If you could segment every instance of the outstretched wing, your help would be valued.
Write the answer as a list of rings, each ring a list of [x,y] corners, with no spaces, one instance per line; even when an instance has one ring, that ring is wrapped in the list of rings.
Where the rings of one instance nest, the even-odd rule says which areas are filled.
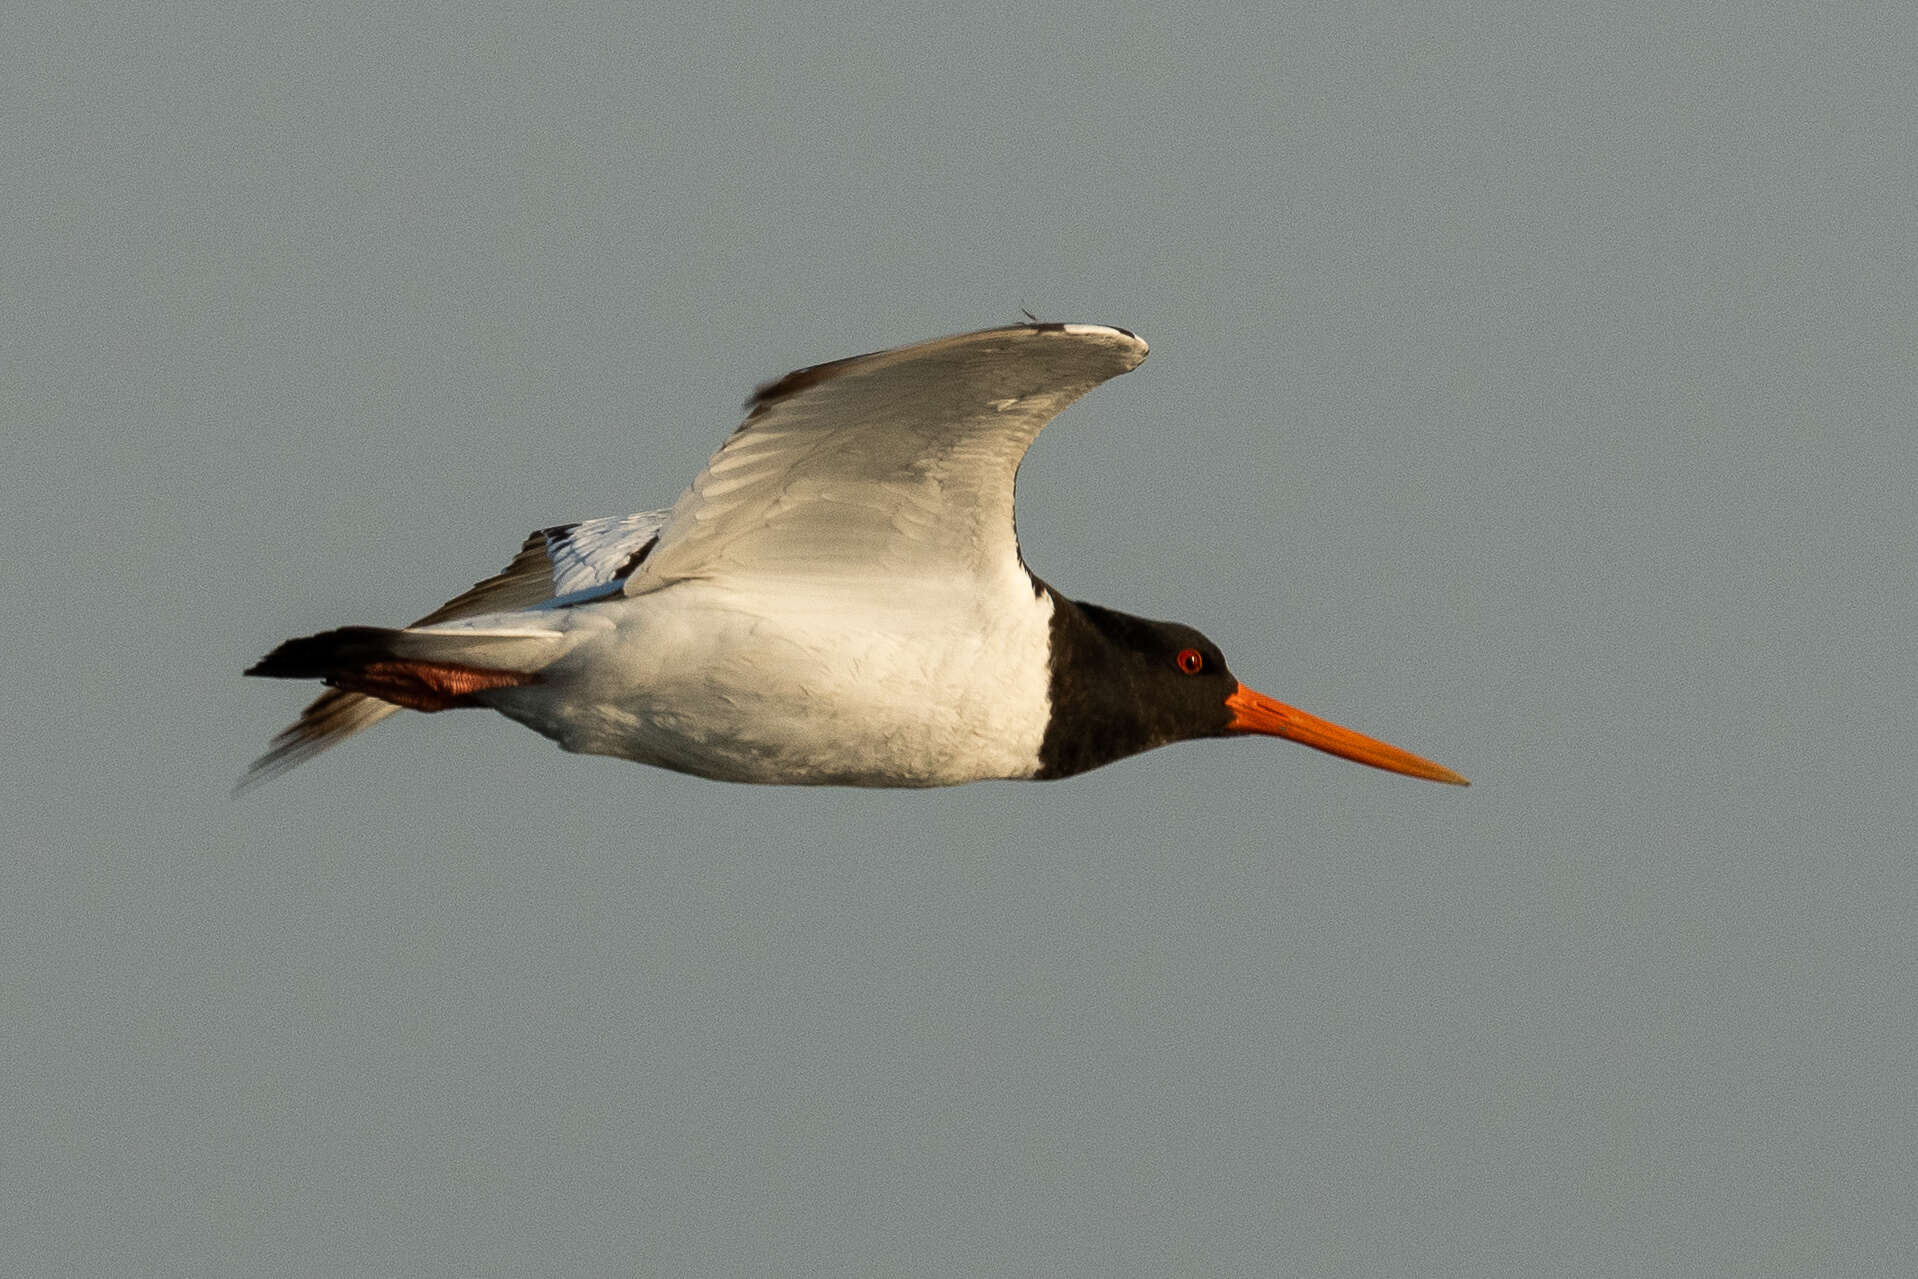
[[[482,614],[535,608],[548,603],[575,603],[615,592],[650,552],[669,512],[655,511],[552,527],[529,535],[509,565],[413,623],[417,627]],[[235,790],[240,792],[298,765],[403,708],[361,693],[332,689],[310,704],[295,723],[275,736],[268,751],[251,765]]]
[[[766,578],[840,587],[853,593],[910,590],[916,581],[944,585],[1003,572],[1018,561],[1013,505],[1015,471],[1037,432],[1065,407],[1102,382],[1139,365],[1147,344],[1125,330],[1095,325],[1030,324],[961,335],[802,369],[759,389],[748,404],[749,415],[675,505],[654,549],[624,586],[633,595],[694,577]]]

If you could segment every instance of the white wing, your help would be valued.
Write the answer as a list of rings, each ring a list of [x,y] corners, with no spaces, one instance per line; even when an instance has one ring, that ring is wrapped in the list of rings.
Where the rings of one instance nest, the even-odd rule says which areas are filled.
[[[653,550],[624,584],[628,594],[644,593],[683,579],[715,576],[802,579],[814,584],[843,583],[850,591],[989,576],[1018,561],[1013,506],[1015,471],[1037,432],[1069,404],[1105,380],[1136,367],[1147,354],[1147,344],[1125,330],[1093,325],[1031,324],[967,334],[802,369],[757,390],[743,423],[674,506]]]
[[[547,603],[573,603],[614,592],[645,558],[667,518],[667,511],[653,511],[553,527],[528,535],[516,557],[501,573],[480,582],[416,622],[418,627],[483,614],[536,608]],[[244,790],[293,767],[377,723],[403,708],[364,694],[333,689],[306,707],[299,720],[275,736],[268,751],[251,765],[235,790]]]
[[[592,520],[542,531],[551,565],[551,596],[573,597],[609,588],[626,579],[649,554],[670,512],[656,511]]]

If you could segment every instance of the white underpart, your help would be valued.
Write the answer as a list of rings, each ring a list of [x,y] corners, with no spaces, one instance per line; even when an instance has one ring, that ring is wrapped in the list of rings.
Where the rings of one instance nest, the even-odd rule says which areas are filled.
[[[928,786],[1034,775],[1048,719],[1050,596],[1036,595],[1024,571],[989,596],[905,588],[889,603],[867,600],[853,606],[837,589],[806,591],[787,581],[689,581],[640,597],[594,604],[568,654],[545,669],[540,685],[502,691],[491,700],[501,711],[575,751],[615,756],[722,780],[763,783]]]

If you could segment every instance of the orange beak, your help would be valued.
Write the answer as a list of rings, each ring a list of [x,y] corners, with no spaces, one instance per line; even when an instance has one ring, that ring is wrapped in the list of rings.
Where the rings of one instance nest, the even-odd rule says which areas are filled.
[[[1224,703],[1234,714],[1227,727],[1230,732],[1263,734],[1287,739],[1369,766],[1444,783],[1463,786],[1470,783],[1456,772],[1399,749],[1278,702],[1241,685]]]

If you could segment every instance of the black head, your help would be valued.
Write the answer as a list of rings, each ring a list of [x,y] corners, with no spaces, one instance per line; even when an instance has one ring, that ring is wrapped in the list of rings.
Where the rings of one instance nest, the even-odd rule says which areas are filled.
[[[1052,627],[1051,719],[1041,751],[1041,778],[1055,778],[1079,773],[1136,753],[1182,740],[1226,735],[1233,715],[1225,703],[1238,687],[1218,646],[1190,626],[1141,618],[1095,605],[1068,601],[1055,594]]]
[[[1466,784],[1456,773],[1406,752],[1272,700],[1246,687],[1232,675],[1218,646],[1190,626],[1141,618],[1095,605],[1069,601],[1046,587],[1055,607],[1051,626],[1051,717],[1041,746],[1039,778],[1067,777],[1165,744],[1198,738],[1245,734],[1279,736],[1376,767],[1455,784]]]

